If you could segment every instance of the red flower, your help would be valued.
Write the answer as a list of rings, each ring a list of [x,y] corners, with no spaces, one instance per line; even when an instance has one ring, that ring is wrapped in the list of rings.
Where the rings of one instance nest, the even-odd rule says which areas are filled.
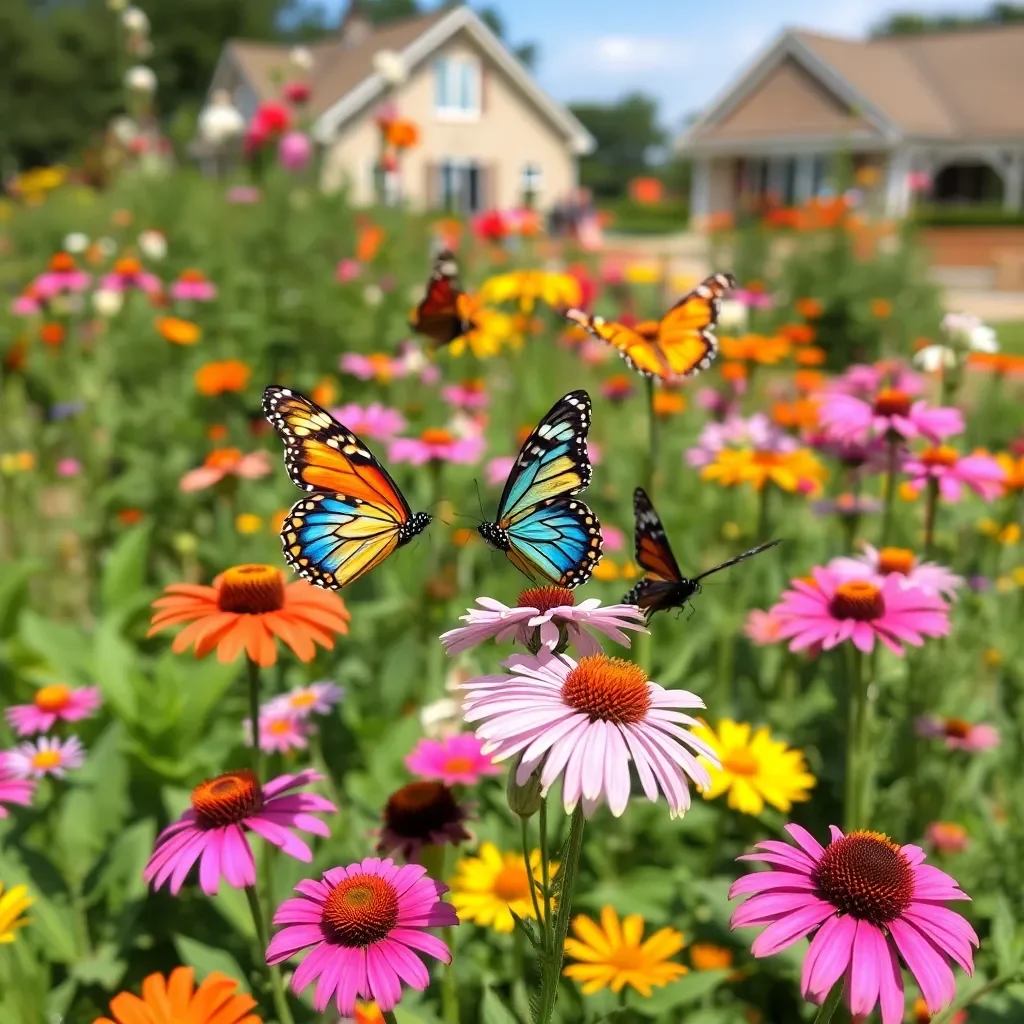
[[[290,103],[297,106],[305,104],[309,99],[311,95],[311,87],[307,82],[295,81],[287,84],[283,90],[285,99]]]
[[[500,241],[508,233],[505,221],[499,210],[491,210],[483,213],[474,218],[472,225],[473,231],[479,238],[489,241]]]
[[[289,110],[282,104],[274,102],[264,102],[258,107],[249,124],[244,143],[246,152],[250,153],[277,139],[290,129],[292,119]]]

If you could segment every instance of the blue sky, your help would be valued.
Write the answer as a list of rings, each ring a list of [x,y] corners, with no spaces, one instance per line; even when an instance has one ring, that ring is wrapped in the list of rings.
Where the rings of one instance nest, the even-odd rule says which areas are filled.
[[[504,18],[511,43],[536,42],[541,50],[537,70],[539,81],[560,100],[611,100],[631,90],[642,90],[659,98],[663,123],[675,129],[686,114],[704,106],[739,69],[789,25],[842,35],[860,36],[883,15],[894,10],[920,10],[932,13],[964,12],[988,6],[983,0],[930,0],[926,3],[895,0],[635,0],[494,0],[493,5]],[[327,0],[328,8],[345,7],[344,0]]]

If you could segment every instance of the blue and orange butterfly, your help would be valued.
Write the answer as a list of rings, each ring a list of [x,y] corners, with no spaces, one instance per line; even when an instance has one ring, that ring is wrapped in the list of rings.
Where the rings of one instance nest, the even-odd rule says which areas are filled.
[[[413,514],[399,488],[363,442],[322,408],[300,394],[281,387],[268,386],[263,395],[263,413],[285,443],[285,466],[294,484],[310,493],[293,505],[280,530],[286,562],[301,576],[324,589],[341,589],[384,561],[395,549],[409,542],[429,525],[432,517],[424,512]]]
[[[458,276],[459,272],[456,258],[450,250],[444,249],[437,253],[424,297],[412,312],[409,322],[411,328],[429,338],[435,349],[445,346],[473,330],[476,326],[473,320],[474,304],[461,288]]]
[[[593,473],[585,443],[591,420],[591,400],[586,391],[577,390],[563,396],[548,412],[522,446],[502,492],[495,521],[480,525],[479,532],[485,541],[502,552],[525,575],[571,589],[586,581],[603,554],[599,520],[586,504],[571,497],[586,489]]]

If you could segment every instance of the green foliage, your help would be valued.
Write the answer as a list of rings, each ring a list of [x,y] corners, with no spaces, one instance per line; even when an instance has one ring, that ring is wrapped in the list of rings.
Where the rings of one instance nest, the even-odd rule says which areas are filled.
[[[601,209],[607,211],[612,217],[610,230],[616,233],[629,234],[671,234],[685,231],[688,225],[689,213],[688,203],[679,201],[650,204],[636,203],[628,199],[615,202],[602,203]]]
[[[1024,21],[1024,5],[1007,3],[993,3],[980,14],[945,14],[933,15],[899,12],[888,13],[881,22],[871,30],[871,35],[877,37],[909,35],[932,32],[955,31],[968,28],[1019,23]]]
[[[970,227],[991,226],[1024,226],[1024,213],[1005,209],[1000,205],[974,204],[958,206],[922,205],[915,207],[913,214],[913,222],[921,226],[949,227],[960,226]]]

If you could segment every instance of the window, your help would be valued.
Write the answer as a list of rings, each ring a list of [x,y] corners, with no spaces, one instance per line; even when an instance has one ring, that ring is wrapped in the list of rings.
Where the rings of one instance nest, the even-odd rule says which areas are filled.
[[[444,118],[459,119],[470,119],[480,116],[480,65],[476,60],[466,57],[443,57],[436,61],[434,67],[435,99],[435,113]]]
[[[480,212],[484,205],[483,170],[477,162],[451,159],[442,161],[439,166],[440,204],[446,212],[463,214]]]

